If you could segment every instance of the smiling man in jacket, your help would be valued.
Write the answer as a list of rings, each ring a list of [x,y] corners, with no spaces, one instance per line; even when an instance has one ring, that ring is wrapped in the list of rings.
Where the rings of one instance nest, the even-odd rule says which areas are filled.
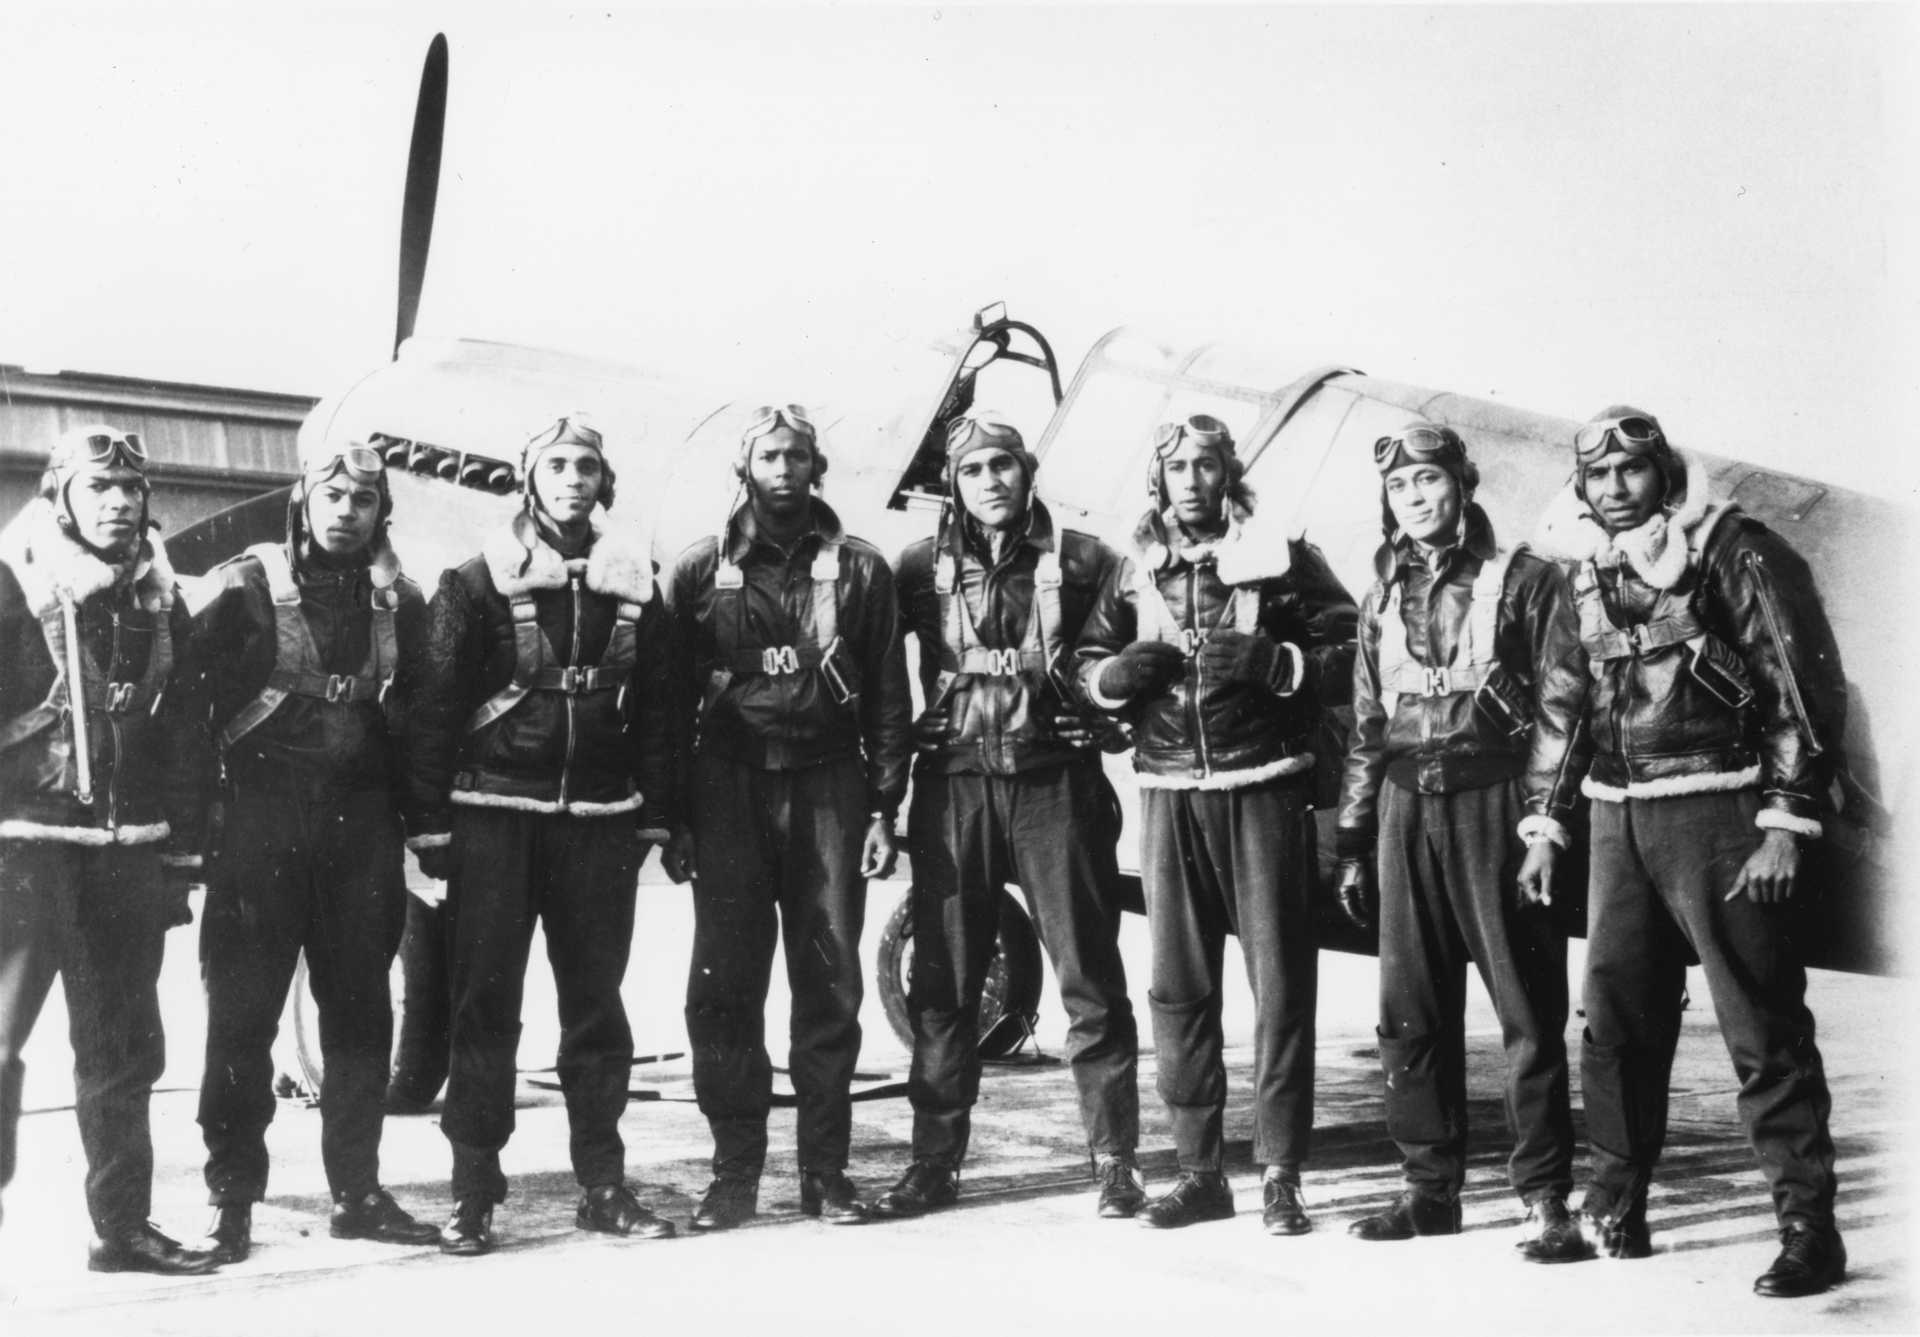
[[[1542,545],[1572,561],[1574,598],[1594,683],[1586,715],[1593,756],[1584,789],[1593,800],[1582,1090],[1593,1163],[1581,1215],[1592,1242],[1612,1258],[1643,1258],[1652,1253],[1646,1193],[1664,1144],[1669,1084],[1689,955],[1700,962],[1740,1088],[1736,1106],[1771,1187],[1782,1247],[1755,1285],[1757,1294],[1785,1298],[1821,1293],[1845,1277],[1846,1253],[1834,1219],[1835,1153],[1828,1125],[1830,1102],[1794,926],[1808,892],[1800,875],[1803,844],[1819,837],[1844,728],[1848,692],[1836,644],[1807,564],[1780,536],[1712,496],[1705,469],[1688,465],[1650,413],[1615,405],[1577,429],[1573,481],[1543,522]]]
[[[1317,548],[1269,523],[1254,531],[1254,500],[1228,426],[1209,415],[1194,415],[1158,429],[1149,461],[1150,507],[1135,530],[1135,553],[1109,578],[1081,633],[1082,682],[1090,701],[1131,718],[1142,803],[1141,863],[1152,949],[1151,1006],[1160,1093],[1170,1109],[1180,1176],[1137,1214],[1145,1225],[1169,1229],[1232,1216],[1236,1207],[1224,1169],[1225,1070],[1223,1056],[1221,973],[1225,937],[1237,934],[1255,1001],[1253,1154],[1263,1170],[1263,1227],[1274,1235],[1300,1235],[1311,1229],[1300,1181],[1311,1137],[1318,951],[1312,923],[1317,861],[1312,799],[1313,736],[1326,704],[1344,700],[1350,685],[1354,603]]]
[[[619,1122],[627,1102],[633,1043],[621,992],[633,934],[637,876],[649,844],[677,820],[672,636],[645,543],[595,520],[614,501],[614,478],[599,429],[576,413],[535,434],[521,453],[522,507],[509,523],[487,535],[479,555],[444,573],[429,612],[429,631],[410,732],[410,843],[429,875],[447,875],[453,1008],[451,1066],[442,1125],[453,1149],[453,1216],[441,1235],[443,1251],[461,1256],[493,1249],[493,1207],[507,1195],[499,1154],[512,1133],[523,979],[536,917],[543,928],[556,986],[562,1033],[557,1068],[568,1110],[579,1229],[621,1236],[669,1237],[674,1227],[640,1203],[626,1183]]]
[[[1507,1060],[1506,1112],[1514,1142],[1508,1176],[1527,1209],[1522,1256],[1540,1262],[1574,1261],[1591,1253],[1566,1204],[1572,1185],[1573,1134],[1564,1033],[1568,1009],[1565,935],[1546,910],[1580,775],[1573,748],[1588,680],[1567,584],[1559,568],[1523,550],[1501,548],[1485,511],[1473,499],[1480,475],[1453,429],[1418,420],[1375,442],[1387,539],[1376,556],[1377,579],[1361,614],[1354,680],[1354,726],[1339,817],[1340,899],[1347,916],[1364,930],[1373,916],[1369,889],[1378,881],[1380,940],[1380,1055],[1386,1078],[1387,1129],[1401,1151],[1407,1190],[1386,1210],[1354,1221],[1349,1232],[1368,1241],[1459,1233],[1468,1144],[1464,1008],[1467,964],[1475,964],[1500,1020]]]

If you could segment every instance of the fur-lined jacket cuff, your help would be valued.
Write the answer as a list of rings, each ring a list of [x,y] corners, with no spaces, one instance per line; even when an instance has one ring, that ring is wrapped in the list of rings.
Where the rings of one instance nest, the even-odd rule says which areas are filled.
[[[1522,819],[1518,825],[1518,834],[1523,843],[1529,847],[1542,841],[1549,841],[1561,850],[1570,849],[1571,835],[1563,823],[1554,818],[1539,814],[1532,814]]]
[[[1814,818],[1797,815],[1783,807],[1765,806],[1756,814],[1755,825],[1763,830],[1783,830],[1807,840],[1816,840],[1822,836],[1824,829],[1822,822]]]

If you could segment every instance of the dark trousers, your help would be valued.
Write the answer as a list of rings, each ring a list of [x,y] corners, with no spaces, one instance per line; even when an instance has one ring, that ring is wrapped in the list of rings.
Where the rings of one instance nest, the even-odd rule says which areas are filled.
[[[695,928],[685,1013],[698,1103],[713,1129],[715,1175],[752,1179],[765,1167],[772,1072],[765,1039],[765,1012],[777,934],[783,934],[791,1004],[789,1065],[796,1094],[799,1163],[805,1171],[828,1172],[846,1168],[851,1132],[850,1088],[861,1039],[858,1017],[863,986],[859,952],[867,888],[858,868],[867,824],[864,762],[850,757],[800,771],[770,771],[703,755],[694,763],[691,808],[699,871],[694,888]]]
[[[498,1155],[515,1127],[514,1100],[524,984],[536,919],[544,932],[556,989],[561,1034],[556,1066],[569,1117],[571,1162],[577,1179],[586,1188],[623,1181],[624,1147],[618,1125],[627,1103],[633,1044],[621,992],[633,934],[637,877],[644,850],[632,816],[582,817],[456,805],[453,816],[448,907],[451,917],[452,1050],[442,1127],[453,1148],[453,1195],[504,1201],[507,1186]]]
[[[1078,1090],[1082,1121],[1092,1154],[1132,1153],[1138,1140],[1137,1033],[1117,941],[1119,928],[1116,803],[1096,759],[1009,776],[923,774],[916,779],[908,822],[914,874],[912,897],[914,960],[908,1001],[915,1040],[908,1092],[914,1109],[913,1156],[957,1168],[964,1157],[979,1083],[978,1006],[996,941],[1001,890],[1010,880],[1025,890],[1041,940],[1053,964],[1069,1020],[1066,1050]]]
[[[270,1175],[266,1131],[275,1113],[273,1044],[299,956],[306,953],[310,988],[318,1009],[324,1076],[320,1093],[322,1161],[331,1191],[337,1196],[358,1196],[378,1187],[385,1089],[392,1034],[390,971],[404,917],[403,833],[389,792],[325,790],[290,778],[274,783],[243,783],[230,795],[223,844],[211,875],[201,938],[202,970],[208,1004],[208,1032],[198,1117],[208,1154],[204,1175],[212,1203],[250,1203],[263,1199]]]
[[[1510,1181],[1524,1201],[1570,1193],[1573,1142],[1565,1032],[1569,1003],[1565,940],[1544,907],[1522,906],[1516,883],[1523,850],[1516,828],[1524,813],[1515,781],[1448,794],[1418,794],[1387,782],[1380,792],[1380,1054],[1386,1077],[1387,1129],[1401,1150],[1408,1183],[1457,1195],[1464,1180],[1467,1136],[1464,1008],[1467,965],[1474,962],[1499,1017],[1506,1060],[1505,1107],[1514,1146],[1509,1162]]]
[[[1311,916],[1317,842],[1305,783],[1289,779],[1227,790],[1142,789],[1142,868],[1152,949],[1151,1004],[1160,1093],[1169,1108],[1179,1166],[1185,1171],[1218,1171],[1223,1161],[1222,1124],[1226,1092],[1221,1016],[1221,975],[1225,935],[1238,934],[1255,1005],[1253,1154],[1255,1161],[1296,1171],[1308,1156],[1312,1121],[1318,951]]]
[[[430,1102],[447,1079],[450,1054],[451,1001],[448,935],[450,917],[443,906],[435,907],[409,894],[399,955],[404,973],[404,995],[390,1086],[397,1097],[420,1106]]]
[[[1777,1215],[1819,1227],[1831,1225],[1836,1187],[1834,1148],[1827,1128],[1831,1102],[1811,1014],[1804,1002],[1806,976],[1791,936],[1796,904],[1764,905],[1723,898],[1764,834],[1754,826],[1759,796],[1748,790],[1593,805],[1583,1091],[1593,1166],[1587,1205],[1616,1219],[1643,1197],[1662,1149],[1666,1127],[1669,1077],[1679,1031],[1688,947],[1699,958],[1740,1087],[1736,1105],[1771,1185]]]
[[[63,981],[74,1062],[77,1118],[87,1163],[86,1194],[93,1225],[100,1234],[142,1223],[149,1217],[153,1157],[149,1126],[149,1093],[165,1067],[165,1048],[157,989],[168,919],[157,852],[151,847],[91,848],[52,842],[0,841],[0,1188],[11,1181],[15,1169],[24,1066],[20,1057],[57,973]]]

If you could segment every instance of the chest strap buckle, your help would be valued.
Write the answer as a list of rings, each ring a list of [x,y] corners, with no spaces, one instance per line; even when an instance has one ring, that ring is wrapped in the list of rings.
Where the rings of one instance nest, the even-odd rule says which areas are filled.
[[[131,709],[136,684],[132,682],[110,682],[106,685],[105,708],[108,713],[122,714]]]
[[[1450,669],[1446,667],[1426,667],[1424,670],[1425,694],[1434,697],[1449,695],[1453,692]]]
[[[1180,631],[1179,644],[1182,654],[1190,659],[1196,656],[1203,638],[1200,632],[1192,628],[1185,628]]]
[[[762,670],[769,675],[783,675],[797,673],[800,668],[799,654],[793,645],[777,646],[762,649]]]
[[[1005,648],[988,650],[988,674],[998,677],[1013,677],[1018,675],[1020,670],[1020,652],[1016,649]]]

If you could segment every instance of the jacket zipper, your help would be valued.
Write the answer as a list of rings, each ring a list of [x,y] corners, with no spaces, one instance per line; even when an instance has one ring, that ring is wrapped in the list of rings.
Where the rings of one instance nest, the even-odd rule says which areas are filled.
[[[1623,662],[1611,707],[1611,733],[1628,784],[1634,781],[1633,761],[1628,736],[1626,704],[1639,678],[1640,655],[1637,649]],[[1607,608],[1604,589],[1598,582],[1596,573],[1594,597],[1600,601],[1600,609],[1607,622],[1617,630],[1622,630]],[[1618,576],[1615,591],[1616,601],[1624,614],[1627,608],[1626,572],[1622,571]]]
[[[1006,753],[1004,733],[1000,726],[999,711],[984,711],[980,748],[981,761],[989,773],[993,773],[997,763]],[[1001,571],[1000,565],[988,566],[982,563],[981,616],[975,625],[998,629],[994,614],[996,593],[995,586]],[[956,592],[961,599],[963,615],[971,617],[965,607],[964,566],[958,574],[959,588]]]
[[[1198,564],[1190,562],[1188,578],[1189,592],[1187,620],[1194,635],[1196,653],[1188,660],[1192,670],[1192,678],[1189,690],[1188,710],[1202,778],[1211,777],[1212,765],[1201,713],[1200,704],[1204,684],[1202,662],[1197,654],[1200,622],[1199,613]]]
[[[575,695],[569,692],[564,694],[566,719],[566,746],[559,786],[558,802],[561,809],[565,810],[568,800],[568,786],[576,742]],[[569,572],[569,589],[572,602],[572,636],[568,658],[568,668],[578,667],[581,641],[581,615],[580,576],[578,572]]]
[[[108,709],[105,713],[112,742],[112,757],[107,786],[107,822],[110,829],[118,827],[117,794],[122,752],[121,726],[118,715]],[[106,676],[110,684],[113,680],[113,671],[119,667],[121,644],[121,618],[118,610],[112,610],[110,614],[112,634],[110,654]],[[82,709],[86,708],[82,691]]]

